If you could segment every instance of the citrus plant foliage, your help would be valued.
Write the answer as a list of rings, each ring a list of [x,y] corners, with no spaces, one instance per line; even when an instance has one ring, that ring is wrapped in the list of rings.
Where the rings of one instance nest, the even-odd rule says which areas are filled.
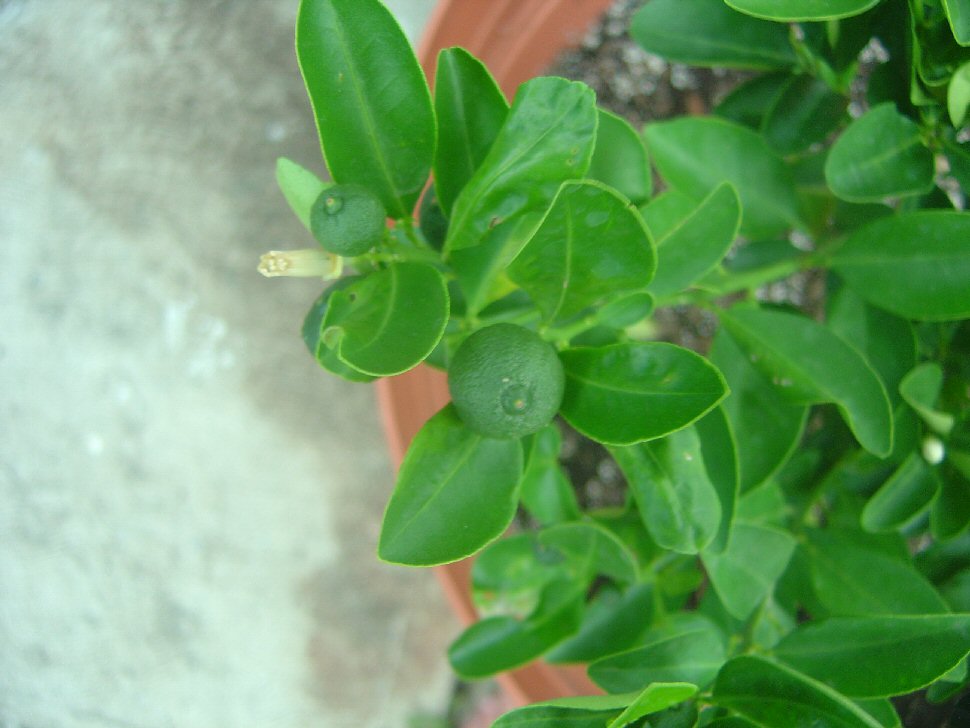
[[[332,183],[285,159],[276,171],[283,195],[320,247],[266,255],[261,268],[268,275],[318,275],[328,283],[304,322],[303,337],[322,368],[356,383],[403,372],[423,362],[448,371],[453,402],[428,421],[410,447],[385,513],[378,554],[390,562],[424,567],[476,555],[472,593],[483,615],[448,650],[457,673],[485,677],[541,657],[555,663],[583,663],[606,695],[558,700],[512,711],[497,726],[829,726],[870,728],[900,726],[891,698],[926,688],[929,701],[955,699],[970,686],[970,217],[965,209],[970,182],[970,3],[965,0],[650,0],[635,17],[631,34],[645,49],[673,61],[753,71],[709,116],[672,119],[638,129],[599,107],[585,84],[545,76],[523,83],[509,104],[482,63],[459,47],[441,51],[432,93],[398,24],[378,0],[301,0],[295,42]],[[624,506],[583,511],[559,459],[562,440],[556,417],[607,448],[629,484]],[[700,353],[656,338],[654,311],[697,306],[717,325],[710,346]],[[792,276],[808,277],[823,293],[804,304],[770,302],[758,292]],[[508,531],[521,510],[539,527]]]

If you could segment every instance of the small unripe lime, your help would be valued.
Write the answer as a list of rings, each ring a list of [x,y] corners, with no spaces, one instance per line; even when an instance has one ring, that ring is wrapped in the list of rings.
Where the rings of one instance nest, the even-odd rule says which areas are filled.
[[[533,331],[514,324],[500,323],[483,328],[470,336],[460,345],[450,365],[448,379],[452,400],[462,420],[470,429],[486,437],[503,439],[520,437],[538,431],[553,419],[562,401],[564,388],[564,372],[555,348]]]
[[[310,211],[310,224],[312,233],[325,250],[346,257],[358,256],[368,251],[381,240],[385,227],[386,212],[380,200],[366,188],[357,185],[337,184],[324,190],[315,201]]]

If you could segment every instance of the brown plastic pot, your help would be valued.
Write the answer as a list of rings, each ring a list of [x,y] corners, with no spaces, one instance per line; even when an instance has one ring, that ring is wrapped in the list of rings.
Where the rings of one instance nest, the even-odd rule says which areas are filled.
[[[432,14],[418,49],[418,58],[432,85],[437,53],[441,48],[462,46],[484,61],[507,97],[511,98],[519,84],[543,72],[563,49],[579,44],[591,23],[612,4],[613,0],[440,0]],[[425,422],[449,401],[445,374],[425,366],[395,377],[382,379],[377,384],[378,398],[388,445],[395,465],[399,466],[410,441]],[[537,661],[527,666],[504,674],[497,678],[514,704],[519,705],[565,696],[599,693],[581,667],[560,667]],[[462,623],[470,624],[478,618],[470,596],[471,559],[435,568],[449,602]]]

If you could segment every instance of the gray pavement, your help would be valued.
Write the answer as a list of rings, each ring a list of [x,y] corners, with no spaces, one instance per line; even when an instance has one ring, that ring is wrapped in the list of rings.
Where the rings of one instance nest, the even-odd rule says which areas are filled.
[[[415,714],[442,712],[452,684],[443,650],[457,631],[430,572],[383,566],[374,555],[380,516],[393,481],[370,386],[346,384],[320,371],[304,350],[297,328],[320,283],[261,278],[254,270],[261,251],[310,243],[274,186],[274,159],[283,154],[322,172],[318,144],[293,54],[294,0],[0,0],[0,377],[0,727],[9,728],[348,726],[403,728]],[[396,1],[410,34],[419,32],[433,0]]]

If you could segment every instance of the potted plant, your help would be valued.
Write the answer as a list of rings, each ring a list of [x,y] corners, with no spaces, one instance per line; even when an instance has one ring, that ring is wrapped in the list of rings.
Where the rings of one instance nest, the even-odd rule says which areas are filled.
[[[622,725],[899,726],[902,696],[922,690],[929,701],[955,701],[966,691],[970,628],[970,215],[963,211],[970,159],[961,131],[970,97],[970,18],[962,3],[925,0],[652,0],[637,14],[632,33],[649,50],[678,62],[759,70],[707,116],[649,124],[642,135],[602,108],[584,84],[542,77],[524,82],[510,107],[484,64],[459,47],[439,54],[433,98],[416,59],[392,17],[376,0],[302,0],[296,47],[334,184],[324,183],[292,161],[281,160],[277,176],[285,196],[321,247],[264,257],[264,273],[318,275],[331,281],[304,321],[303,337],[323,367],[354,382],[394,376],[424,363],[447,372],[451,398],[420,430],[408,449],[384,518],[378,554],[387,561],[415,566],[447,565],[478,554],[471,576],[473,597],[486,616],[459,636],[448,653],[456,672],[471,679],[500,673],[536,659],[582,665],[605,693],[521,707],[498,720],[497,726]],[[583,512],[561,467],[558,417],[609,452],[628,483],[623,506]],[[654,317],[692,310],[715,331],[699,352],[658,338]],[[794,294],[768,301],[765,284],[794,280]],[[519,512],[538,527],[506,534]],[[651,167],[665,184],[654,190]]]

